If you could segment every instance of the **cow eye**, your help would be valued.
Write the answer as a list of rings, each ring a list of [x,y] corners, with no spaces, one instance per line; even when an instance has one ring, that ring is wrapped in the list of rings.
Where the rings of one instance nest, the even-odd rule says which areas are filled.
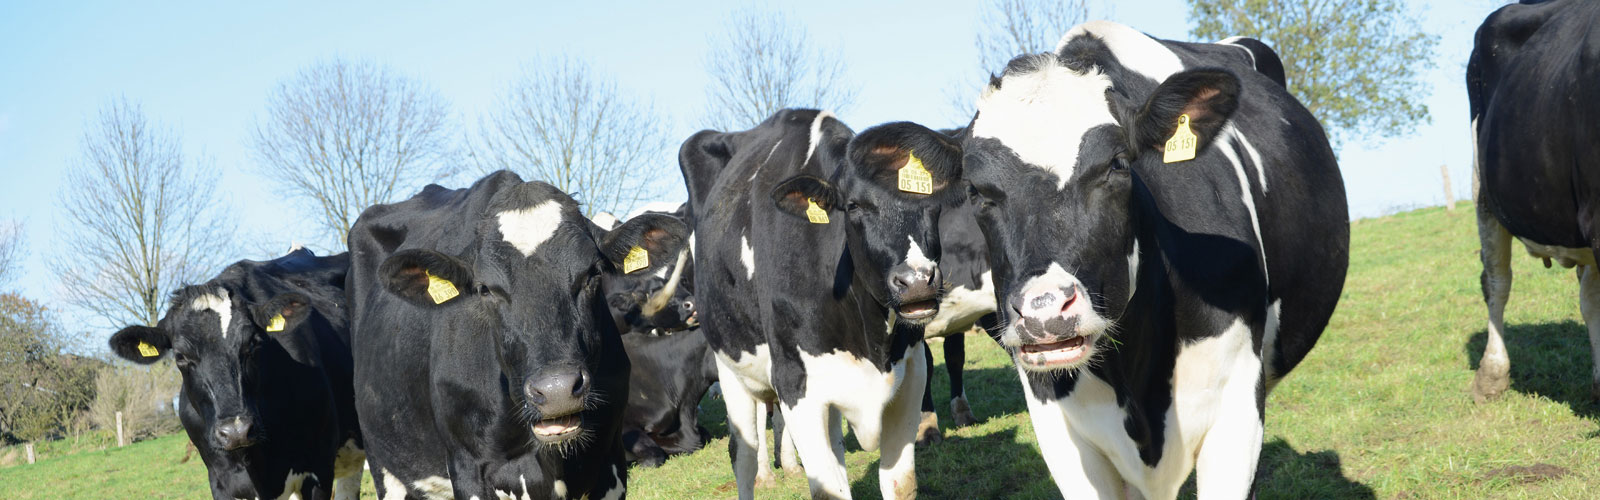
[[[173,355],[174,357],[174,363],[181,368],[187,368],[193,365],[193,359],[181,353],[174,351]]]
[[[1130,159],[1125,151],[1115,155],[1110,163],[1111,170],[1116,171],[1124,171],[1128,169],[1130,164]]]
[[[489,297],[492,293],[491,289],[485,284],[480,283],[477,286],[477,293],[482,297]]]
[[[858,211],[861,207],[856,202],[850,201],[852,202],[847,202],[846,210],[852,212]]]

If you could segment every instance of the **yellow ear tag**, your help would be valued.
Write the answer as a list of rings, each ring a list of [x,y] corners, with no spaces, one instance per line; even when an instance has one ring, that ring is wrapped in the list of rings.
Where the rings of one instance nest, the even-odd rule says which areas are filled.
[[[436,304],[441,304],[459,295],[459,292],[451,282],[445,279],[435,276],[430,273],[426,273],[428,281],[428,287],[427,292]]]
[[[821,209],[819,205],[813,200],[808,199],[808,206],[805,213],[809,221],[814,224],[829,224],[829,219],[828,215],[825,210]]]
[[[625,274],[634,272],[649,267],[649,256],[647,251],[639,246],[633,246],[625,257],[623,263],[623,270]]]
[[[142,357],[151,358],[159,356],[159,351],[153,346],[145,342],[141,341],[137,347]]]
[[[286,326],[286,320],[281,314],[273,316],[264,330],[268,332],[282,332]]]
[[[908,159],[905,165],[898,170],[898,187],[900,191],[927,195],[932,193],[933,183],[931,174],[924,166],[921,160],[912,153],[908,153]]]
[[[1197,137],[1192,133],[1189,125],[1190,119],[1187,113],[1179,116],[1179,124],[1173,136],[1165,144],[1163,163],[1171,163],[1192,160],[1196,154]]]

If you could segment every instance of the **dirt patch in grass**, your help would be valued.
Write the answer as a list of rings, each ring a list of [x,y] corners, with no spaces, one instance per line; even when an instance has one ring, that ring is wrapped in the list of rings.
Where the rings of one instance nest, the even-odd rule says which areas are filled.
[[[1504,479],[1513,483],[1525,484],[1557,479],[1567,476],[1570,472],[1568,469],[1550,464],[1540,463],[1530,466],[1507,466],[1490,470],[1483,474],[1483,479],[1488,480]]]

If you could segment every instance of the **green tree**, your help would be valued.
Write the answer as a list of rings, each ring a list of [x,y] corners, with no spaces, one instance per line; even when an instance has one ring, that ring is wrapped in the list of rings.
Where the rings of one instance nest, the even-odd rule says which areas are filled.
[[[95,371],[102,363],[61,352],[68,340],[53,321],[47,308],[16,294],[0,294],[0,443],[37,440],[64,434],[77,415],[87,408],[94,395]]]
[[[1408,134],[1430,119],[1428,107],[1421,101],[1430,90],[1420,77],[1434,67],[1434,53],[1440,37],[1421,30],[1419,13],[1400,0],[1190,0],[1191,36],[1203,40],[1216,40],[1231,36],[1255,37],[1273,47],[1283,61],[1290,91],[1324,124],[1336,146],[1350,135],[1368,138],[1386,138]]]

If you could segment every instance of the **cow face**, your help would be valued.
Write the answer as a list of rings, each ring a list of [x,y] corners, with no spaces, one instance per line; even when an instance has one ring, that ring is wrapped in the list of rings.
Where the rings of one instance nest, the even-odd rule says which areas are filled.
[[[998,339],[1016,350],[1020,367],[1043,372],[1074,369],[1092,360],[1100,340],[1110,334],[1136,289],[1139,251],[1136,235],[1140,206],[1135,200],[1146,187],[1138,172],[1192,166],[1164,161],[1163,149],[1183,120],[1195,136],[1196,162],[1207,160],[1207,148],[1237,106],[1238,80],[1222,70],[1178,71],[1160,83],[1122,66],[1100,38],[1084,35],[1065,44],[1059,55],[1020,56],[983,93],[964,148],[964,176],[970,183],[973,202],[980,203],[979,222],[988,242],[1000,307],[1008,325]]]
[[[191,439],[219,450],[232,451],[250,447],[267,435],[260,417],[263,405],[273,403],[263,394],[274,381],[263,379],[263,365],[284,366],[316,364],[315,348],[299,328],[311,312],[307,298],[299,293],[284,293],[254,304],[239,287],[224,286],[217,280],[205,285],[187,287],[175,293],[171,306],[156,327],[129,326],[110,337],[110,349],[120,357],[141,364],[151,364],[171,354],[182,376],[182,396],[193,412],[185,411],[183,423]]]
[[[491,342],[501,371],[511,383],[506,397],[519,406],[536,441],[563,453],[586,443],[587,428],[605,421],[596,412],[603,400],[618,401],[625,396],[628,367],[600,285],[603,275],[622,273],[631,252],[649,260],[638,272],[650,272],[671,263],[683,245],[687,231],[682,222],[668,215],[641,215],[607,234],[582,216],[574,199],[544,183],[530,182],[505,189],[495,196],[477,230],[479,241],[465,260],[428,250],[415,249],[398,252],[382,263],[378,275],[387,280],[387,291],[439,315],[434,342]]]
[[[874,127],[855,137],[848,145],[847,163],[835,174],[837,184],[809,175],[796,176],[777,185],[771,195],[780,210],[809,220],[818,211],[830,220],[840,219],[845,226],[852,262],[866,289],[880,302],[896,309],[898,321],[915,325],[927,324],[937,312],[944,286],[937,263],[941,253],[938,229],[939,213],[953,191],[960,154],[959,147],[943,135],[913,123],[901,122]]]
[[[692,256],[684,252],[675,258],[674,264],[662,267],[653,273],[635,272],[622,275],[609,275],[604,283],[606,298],[618,327],[628,332],[642,332],[657,335],[678,332],[698,325],[697,312],[690,285],[693,281]]]

